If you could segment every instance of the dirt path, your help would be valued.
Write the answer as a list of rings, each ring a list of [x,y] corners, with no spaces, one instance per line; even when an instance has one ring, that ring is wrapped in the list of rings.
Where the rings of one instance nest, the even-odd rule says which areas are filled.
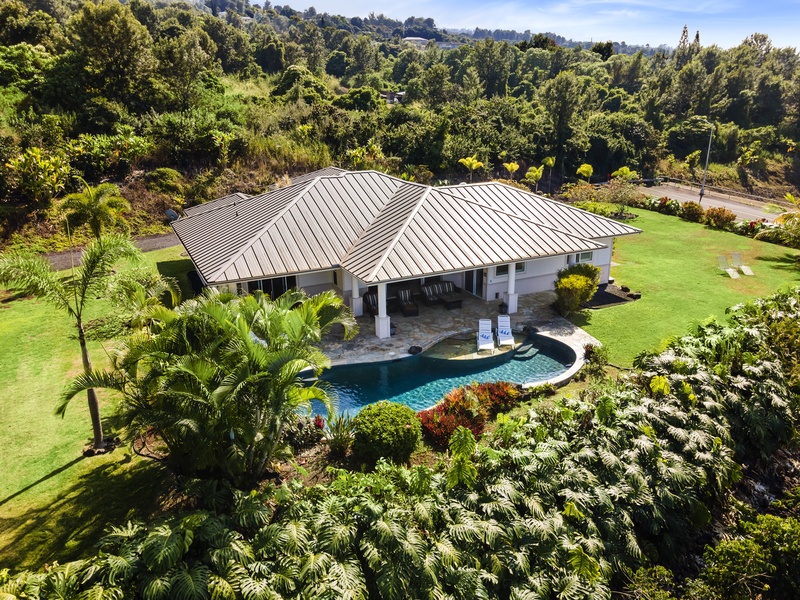
[[[153,251],[177,245],[179,241],[177,237],[174,233],[145,236],[133,239],[136,246],[144,252]],[[44,256],[48,259],[55,270],[63,270],[71,268],[70,252],[61,252],[45,254]],[[80,251],[75,253],[75,265],[79,264],[80,258]]]

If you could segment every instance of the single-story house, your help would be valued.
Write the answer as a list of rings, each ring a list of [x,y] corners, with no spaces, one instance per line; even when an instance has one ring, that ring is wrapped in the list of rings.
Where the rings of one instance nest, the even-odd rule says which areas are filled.
[[[436,187],[410,182],[377,171],[348,171],[331,167],[295,178],[288,186],[269,190],[258,196],[234,194],[191,208],[171,224],[206,285],[248,292],[259,288],[275,296],[296,285],[311,294],[330,289],[336,290],[351,306],[356,317],[363,314],[363,295],[372,287],[377,294],[376,336],[383,338],[390,336],[390,318],[387,312],[387,290],[424,281],[450,281],[473,296],[488,301],[503,298],[510,313],[516,313],[519,295],[552,289],[558,271],[575,262],[591,262],[601,268],[601,284],[608,281],[614,237],[640,233],[639,229],[502,183],[492,182]]]

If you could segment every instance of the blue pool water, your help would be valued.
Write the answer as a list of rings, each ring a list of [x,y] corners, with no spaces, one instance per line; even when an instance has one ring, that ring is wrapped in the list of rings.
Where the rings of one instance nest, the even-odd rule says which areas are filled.
[[[521,384],[547,380],[563,373],[573,364],[576,358],[574,351],[563,343],[533,334],[515,351],[473,360],[450,360],[420,355],[392,361],[333,367],[320,377],[323,384],[329,386],[339,411],[355,414],[364,406],[383,399],[405,404],[417,411],[433,406],[451,389],[474,382],[505,381]],[[323,412],[320,405],[314,405],[314,412]]]

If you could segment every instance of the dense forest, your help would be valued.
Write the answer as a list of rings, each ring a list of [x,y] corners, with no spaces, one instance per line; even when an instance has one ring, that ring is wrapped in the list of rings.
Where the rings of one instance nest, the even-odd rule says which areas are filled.
[[[557,36],[525,32],[527,39],[509,42],[444,33],[429,19],[411,17],[402,23],[376,14],[363,18],[295,11],[287,6],[250,6],[247,1],[208,0],[205,5],[134,0],[122,5],[115,0],[81,4],[72,0],[0,0],[0,191],[4,245],[19,231],[35,232],[37,238],[53,230],[52,200],[83,188],[83,183],[116,182],[133,207],[127,217],[137,234],[162,227],[163,210],[202,201],[231,190],[257,191],[281,177],[333,163],[352,168],[375,168],[422,181],[467,177],[460,159],[475,156],[480,164],[474,176],[521,179],[547,157],[556,159],[541,179],[541,190],[554,191],[584,163],[591,165],[597,181],[624,165],[649,178],[659,171],[688,179],[697,176],[713,126],[711,181],[775,197],[794,191],[799,178],[794,140],[800,139],[800,62],[794,48],[774,48],[766,35],[754,34],[732,49],[704,45],[685,30],[674,50],[619,54],[620,45],[610,42],[566,48]],[[423,50],[402,41],[401,35],[430,39]]]

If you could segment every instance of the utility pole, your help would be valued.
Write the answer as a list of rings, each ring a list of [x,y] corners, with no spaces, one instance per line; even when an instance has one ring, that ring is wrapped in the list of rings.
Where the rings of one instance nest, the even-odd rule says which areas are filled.
[[[713,137],[714,127],[709,121],[709,124],[711,127],[707,152],[703,177],[699,195],[699,199],[698,203],[701,204],[704,195],[708,169],[712,141]]]

